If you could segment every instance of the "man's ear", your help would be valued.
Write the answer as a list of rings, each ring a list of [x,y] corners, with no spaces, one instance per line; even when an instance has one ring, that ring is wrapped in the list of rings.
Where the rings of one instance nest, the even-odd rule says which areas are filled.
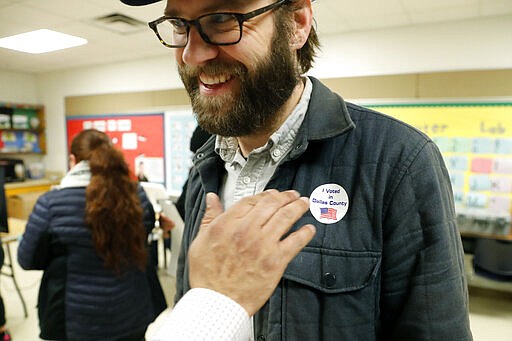
[[[311,0],[298,0],[298,7],[293,13],[294,26],[293,36],[291,40],[292,48],[297,50],[303,47],[307,40],[312,27],[313,19],[313,15],[312,11]]]

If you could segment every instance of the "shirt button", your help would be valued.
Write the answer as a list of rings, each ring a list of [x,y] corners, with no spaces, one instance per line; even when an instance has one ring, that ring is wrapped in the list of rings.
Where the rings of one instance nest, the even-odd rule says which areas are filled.
[[[260,334],[257,338],[257,341],[265,341],[266,340],[265,336],[261,335]]]
[[[323,281],[324,285],[328,288],[332,288],[335,286],[336,282],[336,275],[333,273],[325,273],[323,276]]]
[[[243,178],[243,183],[247,185],[251,182],[251,181],[250,177],[246,176]]]
[[[282,154],[281,150],[277,149],[274,149],[272,153],[274,157],[280,157]]]

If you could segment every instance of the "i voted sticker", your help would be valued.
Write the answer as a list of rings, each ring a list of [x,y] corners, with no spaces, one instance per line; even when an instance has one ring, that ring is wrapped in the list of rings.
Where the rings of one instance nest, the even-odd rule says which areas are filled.
[[[338,222],[344,217],[348,210],[349,203],[348,196],[344,188],[337,184],[325,184],[316,188],[310,195],[310,210],[315,219],[320,222],[326,224],[332,224]]]

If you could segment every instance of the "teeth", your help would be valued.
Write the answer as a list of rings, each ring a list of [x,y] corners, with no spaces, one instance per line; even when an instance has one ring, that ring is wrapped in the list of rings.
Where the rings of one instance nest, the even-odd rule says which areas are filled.
[[[225,75],[208,76],[204,74],[201,74],[200,77],[201,82],[207,85],[214,85],[218,84],[223,83],[230,79],[230,77],[229,76],[224,74]]]

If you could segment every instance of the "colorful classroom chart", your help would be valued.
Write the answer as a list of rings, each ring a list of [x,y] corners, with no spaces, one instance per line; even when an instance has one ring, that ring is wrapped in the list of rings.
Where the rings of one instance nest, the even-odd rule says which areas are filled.
[[[421,130],[431,138],[440,149],[450,174],[457,212],[463,219],[458,221],[461,230],[484,226],[486,233],[512,236],[510,225],[512,206],[512,103],[417,103],[412,104],[364,105],[368,107],[399,119]],[[461,220],[468,224],[460,224]]]

